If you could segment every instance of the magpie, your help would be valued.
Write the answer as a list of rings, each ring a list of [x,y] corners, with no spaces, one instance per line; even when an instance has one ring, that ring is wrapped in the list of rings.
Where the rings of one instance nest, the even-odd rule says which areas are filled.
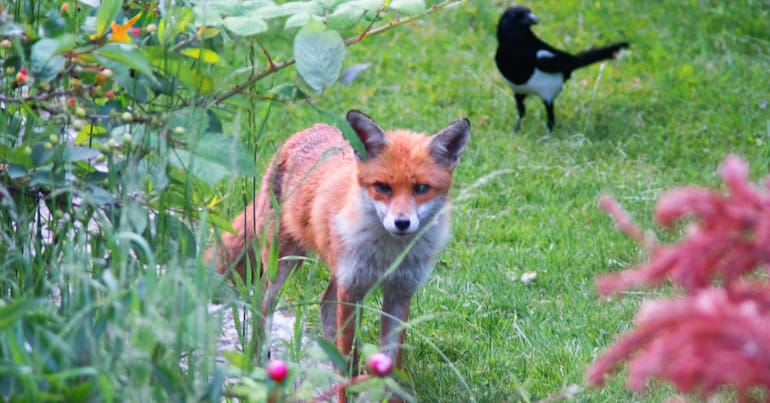
[[[547,126],[549,133],[553,130],[555,121],[554,114],[554,101],[561,91],[564,83],[569,78],[574,70],[599,61],[613,58],[620,49],[629,47],[629,42],[620,42],[608,46],[595,48],[573,55],[557,49],[542,41],[532,32],[531,27],[539,22],[529,8],[522,6],[512,6],[506,10],[500,19],[497,28],[498,46],[495,57],[497,66],[505,80],[512,90],[516,103],[518,118],[513,131],[519,131],[525,112],[524,98],[530,94],[539,96],[543,101],[547,114]]]

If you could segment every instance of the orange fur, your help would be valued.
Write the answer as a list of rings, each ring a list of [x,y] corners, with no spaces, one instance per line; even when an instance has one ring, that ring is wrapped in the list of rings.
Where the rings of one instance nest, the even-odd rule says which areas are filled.
[[[466,119],[458,120],[434,136],[428,136],[406,130],[382,131],[371,118],[357,111],[350,111],[347,119],[365,146],[368,159],[357,156],[336,127],[320,124],[293,135],[279,148],[264,176],[261,189],[255,200],[231,223],[237,234],[223,233],[218,250],[207,250],[207,259],[215,258],[215,266],[220,273],[234,272],[244,277],[246,267],[259,268],[267,259],[272,241],[277,238],[279,258],[315,251],[331,269],[332,277],[321,306],[324,336],[337,340],[338,347],[343,354],[353,353],[352,369],[357,359],[353,346],[355,308],[373,286],[383,288],[383,306],[381,347],[394,358],[397,368],[401,365],[401,346],[404,334],[401,323],[407,320],[411,296],[427,278],[432,268],[434,256],[444,243],[449,232],[448,193],[452,184],[452,173],[469,135],[469,125]],[[274,278],[268,279],[263,308],[264,313],[271,312],[278,292],[289,273],[300,264],[298,260],[281,259]],[[411,243],[412,247],[397,266],[390,267]],[[256,260],[254,245],[263,245],[260,259]],[[346,399],[342,391],[339,399]]]

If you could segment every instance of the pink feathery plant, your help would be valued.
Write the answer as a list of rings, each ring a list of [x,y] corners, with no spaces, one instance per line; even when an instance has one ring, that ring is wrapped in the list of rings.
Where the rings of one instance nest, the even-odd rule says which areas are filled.
[[[599,203],[615,220],[619,228],[641,243],[650,253],[649,261],[636,268],[602,276],[596,281],[599,292],[604,296],[642,285],[656,285],[668,280],[678,285],[685,292],[682,297],[645,301],[637,314],[634,329],[617,340],[588,370],[589,384],[600,386],[608,374],[627,361],[629,369],[627,386],[634,391],[644,391],[648,379],[655,378],[670,382],[682,393],[696,393],[704,398],[725,387],[734,389],[740,401],[750,400],[754,389],[764,389],[766,399],[770,390],[770,285],[766,279],[770,260],[770,178],[761,189],[751,184],[748,178],[748,166],[741,158],[731,155],[721,164],[720,173],[728,191],[725,195],[713,190],[696,187],[677,188],[663,194],[656,205],[655,220],[661,227],[670,228],[685,217],[694,219],[687,225],[684,239],[675,244],[663,245],[639,229],[617,202],[604,196]]]

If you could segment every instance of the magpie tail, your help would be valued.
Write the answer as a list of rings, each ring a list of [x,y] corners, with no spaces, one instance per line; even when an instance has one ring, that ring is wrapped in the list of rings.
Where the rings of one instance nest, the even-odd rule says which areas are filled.
[[[573,68],[574,69],[580,68],[591,64],[600,61],[614,58],[617,52],[631,45],[627,42],[620,42],[608,46],[590,49],[582,52],[575,55],[575,64]]]

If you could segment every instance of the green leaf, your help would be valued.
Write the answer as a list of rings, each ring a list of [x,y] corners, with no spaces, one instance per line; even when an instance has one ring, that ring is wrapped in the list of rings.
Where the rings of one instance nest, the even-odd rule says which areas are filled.
[[[424,0],[391,0],[388,6],[388,9],[397,11],[401,14],[407,16],[423,14],[426,10],[426,6]]]
[[[29,182],[29,186],[51,186],[56,185],[58,181],[62,179],[61,175],[55,175],[50,169],[39,169],[35,171],[30,175]]]
[[[199,0],[194,9],[196,17],[201,24],[213,25],[222,20],[222,16],[245,16],[258,10],[264,7],[272,7],[276,3],[272,0],[243,0],[239,1],[225,0],[207,0],[203,1]]]
[[[0,161],[4,161],[5,163],[14,164],[20,165],[26,169],[30,169],[34,167],[31,158],[31,153],[27,152],[27,147],[11,147],[4,145],[0,145]],[[28,149],[31,151],[31,148]]]
[[[355,1],[351,1],[340,4],[335,9],[327,18],[330,27],[341,29],[349,28],[357,23],[368,13],[374,13],[378,8],[382,6],[384,2],[381,0],[357,0]]]
[[[285,14],[286,15],[309,14],[319,15],[324,12],[324,6],[320,1],[315,0],[313,1],[291,1],[284,3],[280,5]]]
[[[100,153],[100,151],[94,148],[73,146],[71,147],[68,146],[66,150],[67,161],[87,161],[96,158]]]
[[[214,81],[209,75],[203,74],[196,70],[192,70],[189,75],[185,75],[182,81],[188,88],[202,94],[206,94],[210,92],[214,89]]]
[[[145,230],[149,222],[149,214],[146,208],[134,200],[129,200],[121,211],[125,215],[122,218],[122,222],[126,222],[135,233],[142,234]]]
[[[24,28],[16,24],[9,22],[4,21],[4,23],[0,25],[0,36],[5,37],[9,37],[20,36],[24,34],[25,32]]]
[[[104,127],[100,126],[96,126],[91,124],[87,124],[79,131],[75,139],[75,145],[81,145],[86,144],[94,137],[104,137],[107,135],[107,131]]]
[[[9,178],[13,180],[21,178],[28,174],[28,170],[24,166],[16,164],[8,164],[6,172]]]
[[[107,30],[115,20],[122,4],[122,0],[103,0],[98,9],[96,15],[96,30],[95,34],[98,36],[104,35]]]
[[[39,307],[44,306],[44,301],[39,299],[30,299],[22,297],[11,301],[11,302],[6,305],[0,305],[0,332],[5,330],[30,311]]]
[[[55,39],[45,38],[38,41],[32,46],[30,58],[31,66],[31,71],[38,82],[47,82],[53,79],[65,67],[65,58],[59,54],[73,48],[75,43],[75,36],[67,34]]]
[[[366,12],[373,12],[384,5],[384,0],[355,0],[351,1],[344,2],[338,5],[337,9],[342,8],[347,8],[347,7],[360,9]]]
[[[186,224],[170,214],[157,214],[155,217],[155,228],[161,228],[173,239],[177,242],[178,249],[184,256],[193,257],[197,254],[196,245],[196,240],[195,235]],[[160,243],[157,245],[165,245],[164,243]],[[163,251],[163,253],[167,253],[167,251]],[[156,251],[158,254],[160,251]]]
[[[46,17],[42,24],[43,32],[43,36],[50,38],[52,38],[64,33],[66,29],[66,23],[64,19],[58,11],[54,7],[47,12]]]
[[[179,127],[183,127],[187,136],[191,139],[189,143],[193,143],[205,133],[210,123],[210,118],[204,109],[200,108],[188,107],[189,108],[180,109],[172,113],[169,120],[168,126],[172,128]]]
[[[295,15],[298,14],[321,14],[324,10],[323,6],[317,1],[294,1],[278,5],[276,4],[266,4],[260,7],[255,8],[248,12],[248,15],[254,18],[266,19],[271,19]]]
[[[231,233],[236,234],[235,230],[231,223],[230,218],[221,216],[211,213],[207,216],[208,222],[216,228]]]
[[[87,197],[99,204],[106,205],[113,204],[115,201],[113,194],[101,187],[93,184],[86,184]],[[81,197],[86,197],[85,195],[81,195]]]
[[[337,348],[335,344],[323,338],[317,338],[316,341],[321,349],[322,349],[334,366],[344,374],[348,371],[348,364],[347,360],[343,355]]]
[[[70,378],[92,377],[98,374],[98,372],[95,368],[89,367],[77,367],[64,370],[56,373],[50,374],[45,374],[45,379],[51,382],[61,382]]]
[[[204,181],[210,186],[214,186],[219,181],[232,175],[256,176],[257,169],[250,153],[233,139],[220,133],[207,133],[189,150],[177,150],[172,158],[172,162]]]
[[[288,17],[284,25],[284,29],[289,29],[303,26],[307,24],[311,17],[310,13],[298,13]]]
[[[307,99],[307,94],[300,88],[297,85],[289,83],[284,83],[270,89],[267,94],[282,102],[290,102],[302,100]]]
[[[153,74],[152,68],[144,54],[136,50],[133,45],[115,43],[111,43],[93,52],[94,56],[102,63],[105,59],[116,61],[144,75],[155,81]]]
[[[206,131],[216,133],[222,133],[223,131],[222,123],[219,117],[213,110],[209,109],[207,112],[208,122],[208,126],[206,127]]]
[[[174,38],[176,36],[182,33],[193,18],[193,12],[190,8],[184,7],[175,7],[172,12],[165,15],[158,25],[157,36],[160,43],[164,45]]]
[[[202,73],[197,69],[193,69],[189,59],[184,59],[175,53],[167,53],[162,48],[156,47],[147,47],[143,49],[153,67],[174,80],[180,82],[189,89],[204,94],[213,90],[215,85],[214,81],[209,75]],[[164,80],[169,82],[172,80]]]
[[[221,62],[219,55],[215,52],[211,50],[202,48],[188,48],[180,51],[181,54],[210,64],[215,64]]]
[[[54,156],[55,152],[54,148],[47,148],[43,142],[38,142],[33,145],[31,157],[32,157],[32,161],[35,166],[40,166],[46,163]]]
[[[224,350],[222,354],[225,360],[235,367],[238,368],[246,368],[245,364],[247,361],[243,353],[238,351]]]
[[[264,32],[268,30],[268,25],[264,20],[247,16],[235,16],[233,17],[228,17],[224,19],[224,27],[231,31],[233,33],[240,36],[252,36]]]
[[[329,30],[319,23],[311,19],[311,22],[301,29],[296,36],[294,42],[294,54],[297,70],[302,77],[315,91],[320,92],[332,85],[338,79],[346,53],[346,49],[343,39],[337,31]]]
[[[148,86],[152,84],[158,84],[157,80],[153,77],[151,82],[148,82],[147,76],[139,74],[132,73],[132,68],[123,62],[104,57],[100,57],[99,61],[103,66],[113,71],[114,75],[114,79],[123,89],[128,96],[141,103],[145,102],[148,98]]]
[[[329,14],[326,18],[330,28],[344,29],[349,28],[358,23],[367,11],[365,5],[358,1],[352,1],[350,2],[341,4],[335,8],[333,13]]]
[[[275,18],[284,16],[292,14],[292,11],[283,9],[281,6],[274,4],[267,4],[260,7],[254,9],[248,12],[247,16],[251,18],[262,19],[262,20]]]

